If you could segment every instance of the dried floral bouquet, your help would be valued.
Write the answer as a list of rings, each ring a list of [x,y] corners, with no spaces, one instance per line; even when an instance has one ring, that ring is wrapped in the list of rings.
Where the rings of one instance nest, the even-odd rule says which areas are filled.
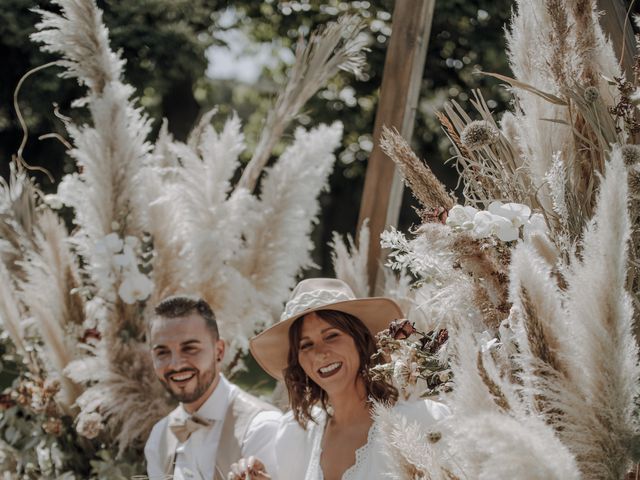
[[[154,376],[144,338],[148,308],[165,295],[182,292],[200,295],[215,308],[222,333],[230,341],[227,370],[238,370],[250,336],[260,328],[273,322],[302,268],[311,264],[309,235],[318,213],[317,195],[326,187],[343,130],[339,123],[295,130],[293,140],[270,168],[264,169],[276,143],[307,100],[341,69],[358,75],[364,65],[362,25],[358,18],[344,17],[298,45],[290,79],[269,115],[257,147],[237,186],[230,183],[240,166],[239,155],[246,148],[239,119],[233,115],[219,132],[210,123],[215,111],[206,113],[185,144],[172,139],[165,124],[154,144],[149,141],[150,122],[133,97],[133,90],[123,79],[124,62],[109,46],[108,32],[94,0],[56,0],[59,13],[38,10],[42,18],[32,38],[57,57],[62,76],[77,80],[88,92],[74,106],[90,111],[91,124],[78,125],[66,120],[71,156],[79,168],[62,180],[56,195],[43,196],[29,178],[20,150],[12,163],[10,181],[0,185],[0,351],[5,368],[13,368],[17,376],[13,386],[0,397],[0,467],[5,479],[73,478],[127,479],[144,472],[141,449],[152,425],[172,407]],[[58,214],[61,208],[72,208],[74,228],[70,235]]]
[[[441,396],[454,413],[437,431],[425,431],[417,424],[407,424],[381,405],[377,410],[395,468],[389,479],[624,479],[640,457],[638,420],[639,364],[636,332],[640,331],[639,207],[640,148],[637,144],[640,59],[636,59],[634,78],[625,77],[601,27],[595,0],[518,0],[507,34],[508,54],[514,78],[498,76],[513,91],[513,108],[497,123],[479,91],[473,94],[474,119],[454,102],[447,104],[439,118],[454,147],[465,202],[458,204],[397,133],[386,129],[381,145],[402,171],[407,184],[422,205],[422,224],[410,237],[393,229],[382,234],[382,245],[391,250],[387,265],[397,273],[387,284],[387,292],[410,303],[409,319],[425,331],[449,330],[449,340],[440,347],[440,367],[434,364],[434,355],[416,355],[416,342],[384,338],[380,356],[391,351],[392,361],[379,372],[392,377],[394,370],[410,378],[451,364],[452,390]],[[357,251],[358,261],[337,255],[344,272],[354,274],[363,253]],[[404,384],[419,390],[402,392],[409,396],[424,393],[418,382]]]

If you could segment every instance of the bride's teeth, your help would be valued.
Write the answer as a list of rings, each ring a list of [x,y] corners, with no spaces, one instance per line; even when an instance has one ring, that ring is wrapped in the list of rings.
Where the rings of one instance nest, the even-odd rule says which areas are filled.
[[[340,367],[341,365],[341,363],[337,362],[335,363],[334,363],[325,367],[322,367],[319,369],[321,373],[325,374],[330,372]]]

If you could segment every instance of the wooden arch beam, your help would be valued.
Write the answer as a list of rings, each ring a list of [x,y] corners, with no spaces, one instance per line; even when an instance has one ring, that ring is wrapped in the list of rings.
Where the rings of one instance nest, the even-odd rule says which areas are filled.
[[[412,136],[416,112],[435,4],[435,0],[396,0],[392,18],[392,32],[386,54],[378,107],[376,115],[373,138],[374,145],[368,164],[358,222],[358,232],[364,220],[369,219],[370,236],[368,268],[370,295],[379,294],[383,287],[382,280],[380,235],[388,225],[397,226],[402,199],[403,185],[398,171],[392,160],[383,153],[379,145],[383,126],[395,127],[408,142]]]

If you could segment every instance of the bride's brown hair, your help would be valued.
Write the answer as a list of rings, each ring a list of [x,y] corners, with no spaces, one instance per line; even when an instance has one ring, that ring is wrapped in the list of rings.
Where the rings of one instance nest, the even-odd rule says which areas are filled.
[[[369,374],[370,368],[376,364],[371,358],[377,349],[373,335],[360,319],[350,314],[333,310],[320,310],[315,312],[322,319],[334,327],[350,335],[353,339],[360,358],[360,374],[365,384],[367,397],[372,400],[393,404],[398,399],[398,392],[393,386],[382,380],[372,380]],[[288,392],[293,415],[298,423],[304,428],[309,420],[313,421],[311,414],[312,407],[319,403],[326,412],[328,399],[327,393],[308,377],[299,363],[298,356],[302,325],[304,316],[295,321],[289,330],[289,342],[288,365],[284,371],[284,379]]]

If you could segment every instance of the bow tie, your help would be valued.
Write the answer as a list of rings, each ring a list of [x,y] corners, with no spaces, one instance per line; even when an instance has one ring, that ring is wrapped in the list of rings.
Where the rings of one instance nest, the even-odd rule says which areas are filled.
[[[185,418],[178,418],[172,417],[169,421],[169,427],[172,432],[181,443],[185,442],[193,432],[201,428],[211,426],[214,422],[195,415],[184,417]]]

